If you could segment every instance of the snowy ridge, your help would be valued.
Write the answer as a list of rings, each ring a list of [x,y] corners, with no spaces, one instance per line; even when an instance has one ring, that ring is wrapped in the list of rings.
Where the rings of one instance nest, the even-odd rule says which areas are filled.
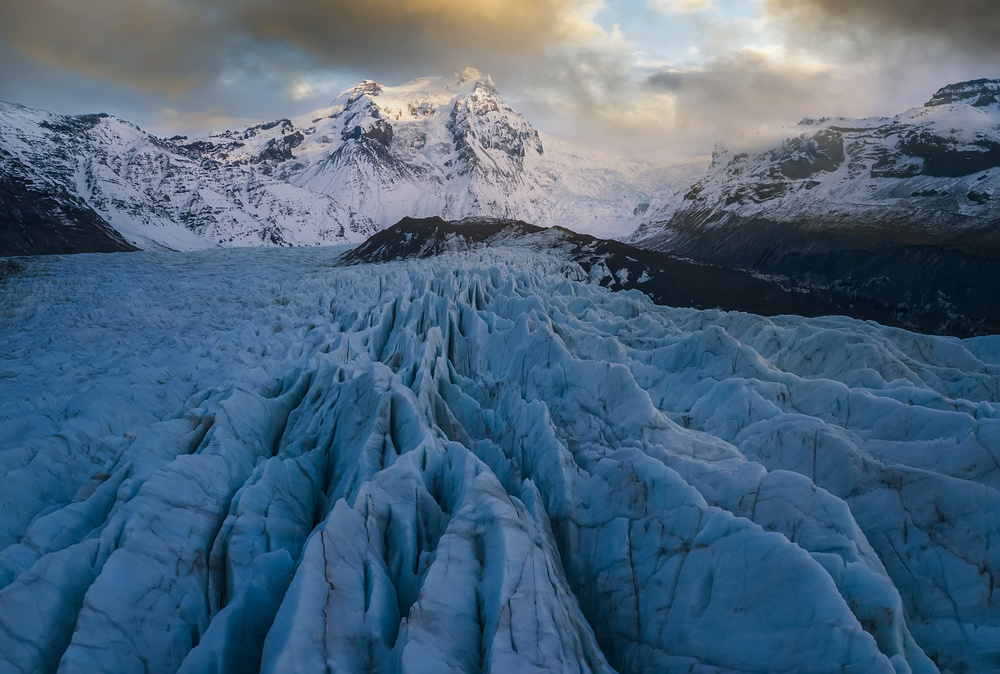
[[[34,258],[25,273],[7,281],[0,328],[10,344],[0,388],[0,667],[15,672],[407,671],[922,672],[994,672],[1000,655],[999,548],[1000,340],[927,337],[843,318],[807,320],[654,307],[645,297],[566,280],[563,259],[503,247],[412,262],[337,268],[331,249]]]
[[[106,223],[137,247],[191,250],[221,245],[257,245],[335,243],[351,238],[340,222],[347,222],[346,214],[330,198],[295,187],[267,175],[271,160],[266,154],[255,163],[221,163],[203,155],[198,144],[185,144],[183,140],[165,141],[146,134],[133,125],[107,115],[57,116],[0,102],[0,134],[4,153],[31,169],[34,183],[64,190],[86,202]],[[361,230],[353,236],[364,238]]]
[[[350,210],[352,221],[371,222],[380,230],[405,217],[439,216],[452,221],[472,217],[519,218],[542,226],[561,225],[581,231],[626,235],[637,226],[641,212],[657,201],[665,176],[684,175],[688,163],[664,166],[586,151],[540,133],[503,100],[490,77],[471,67],[454,76],[421,78],[393,88],[367,79],[336,98],[330,107],[291,120],[279,134],[272,130],[232,154],[228,147],[233,135],[211,136],[205,140],[230,156],[248,158],[262,148],[299,133],[291,146],[295,157],[278,167],[275,173],[295,185],[330,196]]]
[[[459,219],[470,216],[520,218],[545,226],[554,224],[621,237],[633,231],[646,209],[660,206],[664,183],[679,182],[691,170],[685,162],[664,166],[584,151],[536,131],[527,120],[504,102],[488,76],[470,68],[451,78],[422,78],[395,88],[366,80],[339,96],[330,107],[293,119],[283,119],[195,139],[180,137],[161,140],[109,115],[58,116],[0,102],[0,180],[6,168],[38,185],[82,199],[99,217],[136,247],[187,250],[219,246],[294,246],[356,242],[406,216]],[[25,242],[3,254],[34,252],[29,231]]]

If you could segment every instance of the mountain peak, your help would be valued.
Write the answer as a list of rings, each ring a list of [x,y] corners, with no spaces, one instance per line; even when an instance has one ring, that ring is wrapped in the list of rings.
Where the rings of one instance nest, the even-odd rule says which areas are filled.
[[[930,100],[926,103],[925,107],[962,103],[977,107],[985,107],[1000,104],[1000,79],[989,79],[983,78],[948,85],[938,90]]]
[[[464,83],[471,80],[477,80],[483,78],[483,73],[479,70],[473,67],[467,67],[460,73],[455,73],[455,79],[460,83]]]
[[[467,67],[460,73],[455,73],[452,77],[451,87],[456,87],[463,90],[474,90],[478,88],[484,88],[492,92],[496,92],[496,88],[490,75],[483,73],[475,67]]]

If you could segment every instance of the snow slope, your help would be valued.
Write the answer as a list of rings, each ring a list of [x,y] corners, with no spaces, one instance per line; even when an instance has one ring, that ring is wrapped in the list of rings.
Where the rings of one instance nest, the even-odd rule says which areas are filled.
[[[658,165],[586,151],[537,132],[527,120],[504,102],[488,76],[470,68],[451,78],[424,78],[393,88],[366,80],[337,97],[330,107],[293,119],[283,119],[199,138],[155,138],[129,123],[106,115],[59,116],[0,102],[0,207],[6,182],[27,182],[42,193],[69,202],[83,201],[97,219],[139,248],[195,249],[219,246],[294,246],[356,242],[406,216],[460,218],[468,216],[515,217],[546,226],[558,224],[577,230],[619,236],[630,234],[648,208],[656,208],[689,181],[691,162]],[[48,252],[40,234],[29,231],[1,254]],[[84,245],[56,248],[56,252],[88,251]],[[68,217],[53,215],[56,225]]]
[[[1000,338],[959,339],[922,336],[843,318],[803,319],[656,307],[637,292],[619,293],[567,278],[564,259],[500,246],[412,262],[338,267],[332,249],[244,250],[33,258],[21,274],[3,282],[0,327],[6,345],[0,379],[0,670],[16,672],[431,671],[700,672],[991,672],[1000,667],[1000,521]]]

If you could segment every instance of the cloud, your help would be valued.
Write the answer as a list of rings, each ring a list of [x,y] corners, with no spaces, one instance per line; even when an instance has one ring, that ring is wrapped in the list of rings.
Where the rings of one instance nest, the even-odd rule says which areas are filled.
[[[1000,4],[995,0],[954,0],[949,3],[925,0],[757,0],[743,4],[708,0],[317,0],[35,0],[0,3],[0,96],[70,112],[103,109],[163,131],[192,133],[247,118],[265,119],[298,114],[320,106],[364,76],[395,85],[416,76],[452,73],[470,64],[491,73],[504,95],[539,128],[612,151],[658,156],[710,150],[714,142],[774,124],[793,123],[803,116],[893,114],[927,100],[936,88],[950,82],[993,74],[981,71],[1000,57]],[[683,46],[670,52],[667,35]]]
[[[728,55],[710,60],[702,66],[683,69],[664,69],[649,75],[643,83],[648,91],[667,95],[672,99],[674,107],[674,123],[670,131],[674,144],[699,143],[707,144],[712,139],[726,142],[766,126],[795,124],[804,116],[818,116],[851,112],[834,108],[831,101],[849,95],[845,82],[828,67],[786,59],[781,56],[747,48]]]
[[[224,49],[225,35],[219,40],[219,17],[208,6],[191,0],[135,2],[116,0],[41,0],[37,2],[4,3],[0,13],[0,35],[21,53],[41,63],[125,83],[143,90],[179,94],[193,87],[202,77],[205,70],[215,72],[220,51]]]
[[[332,66],[367,64],[400,67],[402,62],[419,63],[425,68],[435,65],[454,67],[456,59],[497,55],[514,56],[537,53],[553,44],[584,41],[601,30],[585,16],[591,5],[567,0],[369,0],[362,2],[351,0],[298,0],[293,3],[282,0],[247,0],[241,14],[241,21],[254,36],[267,41],[274,40],[303,48],[320,62]]]
[[[472,62],[502,65],[506,60],[539,53],[550,45],[584,40],[601,31],[588,17],[597,7],[593,0],[312,0],[87,0],[37,0],[5,3],[0,10],[0,36],[21,53],[43,63],[152,91],[178,96],[200,86],[209,86],[227,70],[268,67],[309,69],[362,68],[381,77],[385,73],[426,74],[427,69],[453,69]]]
[[[218,106],[202,110],[192,111],[180,110],[167,106],[159,109],[153,117],[153,123],[160,131],[167,132],[187,133],[193,130],[206,131],[223,129],[244,128],[259,120],[245,118],[237,118],[226,115]]]
[[[714,0],[647,0],[647,5],[655,11],[659,11],[669,13],[692,13],[707,10],[713,6]]]
[[[977,55],[1000,55],[1000,3],[994,0],[880,0],[873,2],[866,0],[764,0],[765,9],[785,24],[790,35],[808,33],[807,40],[818,34],[841,42],[850,48],[862,47],[867,52],[900,48],[944,50]]]
[[[542,107],[533,118],[559,122],[551,131],[582,139],[592,146],[655,158],[707,154],[718,140],[727,143],[768,126],[794,125],[803,117],[853,113],[853,109],[843,109],[853,94],[846,80],[838,76],[832,67],[788,58],[780,51],[742,49],[717,56],[701,64],[651,68],[636,65],[625,50],[590,49],[568,52],[557,67],[550,66],[534,81],[521,84],[531,100]]]

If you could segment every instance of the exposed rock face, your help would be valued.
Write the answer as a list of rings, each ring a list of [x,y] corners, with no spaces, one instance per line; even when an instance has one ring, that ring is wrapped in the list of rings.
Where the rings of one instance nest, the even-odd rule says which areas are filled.
[[[781,148],[773,153],[771,161],[777,163],[784,177],[796,180],[808,178],[819,171],[832,172],[837,170],[845,159],[843,137],[837,130],[823,129],[810,136],[806,134],[783,141]]]
[[[898,150],[908,156],[924,159],[921,174],[936,177],[961,177],[995,168],[1000,167],[1000,142],[994,138],[978,137],[967,143],[958,143],[953,138],[939,135],[926,129],[908,131],[898,142]]]
[[[0,256],[132,251],[137,249],[126,241],[97,213],[85,201],[61,188],[46,184],[44,178],[5,152],[0,149],[0,244]]]
[[[978,107],[995,106],[1000,104],[1000,80],[994,79],[980,79],[944,86],[924,105],[928,106],[945,105],[963,103]]]
[[[349,130],[345,129],[341,136],[345,140],[357,140],[363,137],[376,141],[385,147],[390,147],[393,136],[392,126],[383,120],[379,119],[364,128],[358,125]]]

